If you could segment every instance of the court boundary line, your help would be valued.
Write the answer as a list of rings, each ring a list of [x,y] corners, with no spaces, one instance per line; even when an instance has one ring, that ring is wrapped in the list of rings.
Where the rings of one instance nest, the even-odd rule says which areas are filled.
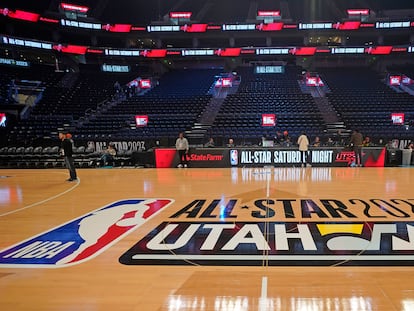
[[[313,260],[330,261],[336,260],[347,261],[380,261],[384,260],[397,261],[414,261],[414,255],[361,255],[358,254],[354,255],[269,255],[269,261],[292,261],[296,260],[305,261]],[[250,261],[254,260],[260,262],[264,256],[259,254],[251,255],[198,255],[176,254],[172,255],[168,254],[134,254],[131,259],[138,260],[180,260],[202,260],[239,261]],[[260,265],[249,265],[249,267],[257,267]],[[315,265],[306,265],[309,267],[318,267]],[[384,267],[394,267],[388,265]],[[303,264],[298,266],[303,267]],[[215,265],[220,267],[222,265]]]
[[[266,247],[263,248],[262,257],[263,255],[262,264],[263,268],[265,269],[264,274],[262,277],[261,288],[261,295],[259,299],[259,311],[267,311],[268,307],[267,303],[268,299],[267,294],[268,288],[268,284],[267,269],[269,266],[269,250],[266,250]],[[270,224],[269,215],[270,207],[269,209],[270,191],[270,182],[272,174],[272,170],[267,168],[265,172],[266,174],[266,198],[267,202],[266,209],[266,218],[264,221],[264,234],[266,242],[269,243],[270,235]]]
[[[45,203],[51,201],[64,195],[70,192],[79,186],[81,181],[79,177],[78,176],[76,184],[70,188],[62,192],[48,198],[31,204],[15,210],[1,214],[0,213],[0,217],[3,217],[9,215],[28,209]]]
[[[267,311],[268,307],[267,309],[268,303],[267,305],[268,299],[267,293],[268,285],[268,278],[267,276],[263,276],[262,278],[261,289],[261,295],[259,299],[259,311]]]

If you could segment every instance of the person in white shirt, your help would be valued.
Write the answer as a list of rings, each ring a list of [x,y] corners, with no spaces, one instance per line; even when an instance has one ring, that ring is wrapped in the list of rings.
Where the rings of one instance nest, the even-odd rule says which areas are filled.
[[[308,161],[308,152],[309,142],[308,137],[307,137],[305,132],[303,132],[299,137],[297,143],[299,146],[299,150],[301,153],[302,167],[304,167],[306,165],[310,165]]]
[[[180,132],[175,145],[179,155],[179,162],[180,160],[178,167],[180,168],[184,166],[184,167],[188,167],[187,155],[189,150],[189,146],[188,141],[184,136],[185,135],[181,132]]]

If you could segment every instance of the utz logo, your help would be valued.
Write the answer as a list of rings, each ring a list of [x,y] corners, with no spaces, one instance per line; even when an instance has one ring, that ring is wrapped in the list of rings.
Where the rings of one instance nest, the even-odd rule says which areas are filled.
[[[174,201],[170,199],[128,199],[116,202],[86,214],[74,220],[5,249],[0,252],[0,267],[39,267],[52,268],[63,267],[80,263],[92,259],[128,234],[132,232],[160,211],[170,205]]]

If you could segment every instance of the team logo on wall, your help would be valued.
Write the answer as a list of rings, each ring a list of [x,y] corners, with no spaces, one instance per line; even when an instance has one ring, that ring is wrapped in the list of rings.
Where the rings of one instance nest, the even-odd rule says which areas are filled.
[[[0,251],[0,267],[47,267],[51,268],[62,267],[77,264],[93,258],[107,249],[128,234],[132,232],[153,216],[173,202],[171,199],[129,199],[118,201],[84,215],[74,220],[40,234],[27,240]]]
[[[412,219],[414,211],[414,203],[412,199],[352,199],[343,201],[331,199],[259,199],[246,203],[236,199],[231,199],[226,202],[220,199],[209,201],[195,200],[172,215],[168,221],[162,223],[143,238],[120,258],[121,263],[129,265],[219,265],[262,266],[265,259],[270,266],[296,265],[301,266],[321,266],[344,265],[356,266],[369,265],[414,265],[414,223]],[[238,221],[242,213],[245,220],[247,214],[252,221]],[[354,219],[367,219],[363,221]]]

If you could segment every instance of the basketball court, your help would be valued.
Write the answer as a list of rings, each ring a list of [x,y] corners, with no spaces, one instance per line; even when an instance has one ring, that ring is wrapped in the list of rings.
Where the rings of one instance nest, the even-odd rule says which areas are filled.
[[[69,175],[65,169],[29,170],[0,170],[0,310],[115,310],[119,311],[190,310],[414,310],[414,200],[412,188],[414,177],[412,168],[314,168],[265,168],[177,169],[78,169],[79,182],[65,182]]]

